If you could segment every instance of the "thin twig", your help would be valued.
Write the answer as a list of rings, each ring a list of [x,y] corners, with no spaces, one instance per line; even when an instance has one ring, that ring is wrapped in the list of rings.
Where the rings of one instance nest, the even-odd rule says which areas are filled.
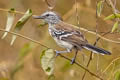
[[[54,4],[51,4],[47,1],[49,0],[45,0],[46,3],[49,9],[52,10],[55,6],[55,1],[56,0],[50,1],[53,2]]]
[[[106,67],[102,73],[105,73],[110,67],[113,63],[120,59],[120,56],[112,60],[108,66]]]
[[[92,59],[92,53],[94,52],[91,51],[89,60],[88,61],[86,68],[87,67],[88,67]],[[98,37],[95,42],[94,45],[94,47],[97,43],[97,42],[102,38]],[[105,33],[101,36],[104,36],[110,33],[110,31]],[[82,80],[84,80],[85,74],[86,76],[86,70],[83,75]]]
[[[93,73],[86,68],[82,66],[82,65],[75,61],[74,64],[75,64],[83,69],[89,73],[93,76],[94,76],[100,79],[101,80],[103,80],[101,77]],[[69,60],[71,63],[72,60],[60,54],[60,56],[64,58],[65,59]]]
[[[77,0],[75,0],[75,4],[76,6],[75,11],[76,9],[75,13],[76,11],[76,17],[78,28],[80,25],[78,12],[78,5]]]
[[[45,45],[44,45],[38,41],[34,40],[30,38],[17,33],[4,30],[5,29],[0,29],[0,31],[5,32],[7,32],[11,34],[16,35],[23,38],[27,40],[29,40],[35,43],[39,44],[44,47],[46,48],[50,48],[48,47]]]
[[[78,11],[77,0],[75,0],[76,9],[75,7],[76,11],[76,15],[77,25],[79,26],[79,20]],[[92,59],[92,53],[91,51],[89,62],[88,60],[87,67],[88,67],[90,63],[90,62]],[[82,80],[84,80],[84,78],[86,74],[86,69],[83,75]],[[96,36],[97,34],[97,19],[96,21]],[[97,39],[99,38],[97,38],[95,43],[94,44],[95,46],[98,40]],[[96,12],[96,18],[97,16],[97,10]],[[79,28],[80,28],[81,27],[79,27]]]
[[[39,44],[44,47],[46,48],[50,48],[42,44],[38,41],[34,40],[30,38],[17,33],[6,31],[4,29],[0,29],[0,31],[7,32],[11,34],[13,34],[23,38],[31,41],[35,43]],[[74,63],[79,66],[83,69],[90,73],[92,75],[102,80],[104,80],[102,78],[88,70],[88,69],[84,67],[80,64],[76,62]],[[103,37],[102,36],[98,34],[97,36],[100,38],[101,38],[110,42],[116,43],[120,43],[120,42],[111,40]],[[80,29],[82,30],[90,33],[96,35],[96,32],[88,31],[87,29],[81,28]],[[63,58],[69,60],[70,61],[72,60],[60,54],[61,58],[62,56]],[[14,12],[21,14],[25,14],[23,12],[16,11]],[[4,11],[8,11],[8,9],[1,9],[0,7],[0,10]],[[76,11],[77,11],[77,10],[76,9]],[[79,19],[78,18],[78,20],[79,20]]]
[[[51,6],[48,1],[49,0],[45,0],[46,3],[48,7],[52,7]]]
[[[97,32],[98,22],[98,18],[97,13],[98,15],[97,10],[97,2],[96,4],[96,41],[94,43],[94,47],[96,45],[99,40],[99,38],[97,36],[98,30]],[[91,61],[92,60],[93,52],[91,50],[90,57],[86,66],[88,68]],[[82,80],[84,80],[86,73],[86,71],[85,71],[82,77]]]
[[[32,39],[28,37],[22,35],[18,33],[13,32],[4,30],[5,29],[0,29],[0,31],[5,32],[7,32],[11,34],[16,35],[23,38],[31,41],[35,43],[39,44],[44,47],[47,48],[51,49],[53,48],[49,48],[48,46],[42,44],[38,41]],[[74,63],[83,69],[86,70],[87,70],[88,74],[89,73],[97,78],[101,79],[99,80],[104,80],[102,78],[95,74],[90,71],[86,68],[80,64],[76,62]],[[64,58],[65,59],[70,60],[68,61],[72,61],[72,60],[60,54],[60,56]],[[53,49],[53,50],[54,50],[55,49]]]
[[[104,37],[99,34],[97,34],[97,36],[104,40],[106,40],[106,41],[118,44],[120,44],[120,42],[118,41],[112,40]],[[85,31],[94,35],[96,35],[96,32],[90,31],[88,31],[88,30],[84,28],[80,28],[80,30]],[[75,25],[75,27],[76,27],[76,26]]]
[[[98,29],[97,31],[98,27],[98,19],[97,6],[98,2],[96,2],[96,42],[95,40],[96,44],[93,46],[97,46],[96,45],[98,41],[97,42],[98,36],[97,37],[98,31]],[[97,66],[97,70],[98,70],[99,62],[98,64],[99,60],[99,53],[97,56],[97,64],[96,62]],[[92,54],[93,54],[93,53],[92,52]],[[91,55],[91,57],[92,57],[92,56]],[[88,64],[88,66],[89,66],[89,65]]]
[[[118,44],[120,44],[120,42],[118,41],[113,40],[103,37],[99,34],[97,36],[106,41]],[[81,30],[87,32],[91,34],[96,35],[96,32],[90,31],[84,28],[80,27],[78,28]],[[19,11],[15,11],[15,12],[20,14],[24,14],[24,13]],[[8,9],[4,9],[0,8],[1,11],[8,11]],[[77,28],[79,27],[75,26],[73,26]],[[33,16],[35,16],[34,14]]]
[[[106,1],[108,0],[104,0],[104,1],[107,5],[107,6],[111,8],[111,5]]]
[[[3,11],[8,12],[9,10],[10,9],[6,9],[0,8],[0,11]],[[24,12],[16,11],[14,12],[20,14],[26,14]]]
[[[118,11],[115,7],[116,5],[115,6],[111,0],[109,0],[109,2],[111,6],[114,13],[116,14]]]
[[[113,67],[110,71],[110,74],[108,79],[106,80],[113,80],[111,79],[113,76],[113,72],[115,68],[115,63],[113,63]]]

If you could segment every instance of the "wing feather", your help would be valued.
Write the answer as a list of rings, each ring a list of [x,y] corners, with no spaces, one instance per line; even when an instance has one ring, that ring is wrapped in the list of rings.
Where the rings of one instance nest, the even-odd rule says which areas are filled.
[[[64,33],[69,33],[67,34],[66,34],[60,37],[61,40],[68,42],[74,45],[75,46],[82,48],[81,47],[81,46],[86,44],[87,43],[88,43],[84,36],[83,35],[78,28],[74,28],[73,26],[63,22],[60,23],[55,26],[56,30],[60,30],[66,32]]]

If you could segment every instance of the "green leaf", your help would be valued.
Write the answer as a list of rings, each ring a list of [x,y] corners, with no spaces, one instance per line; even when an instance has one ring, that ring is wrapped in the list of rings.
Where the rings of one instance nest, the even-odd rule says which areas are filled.
[[[45,57],[45,51],[47,50],[43,50],[40,56],[40,61],[43,57],[44,55]]]
[[[24,25],[32,15],[32,10],[30,9],[26,10],[28,11],[23,15],[24,16],[20,18],[17,23],[14,29],[15,33],[16,32],[20,31],[23,27]],[[12,46],[16,38],[16,35],[13,35],[11,43]]]
[[[118,30],[117,28],[117,32],[120,32],[119,28]]]
[[[7,21],[5,30],[7,31],[11,31],[10,30],[13,24],[15,17],[15,10],[16,9],[12,8],[8,11],[7,17]],[[7,35],[8,33],[9,32],[5,32],[2,37],[3,40]]]
[[[112,28],[112,31],[110,32],[114,32],[118,27],[118,21],[116,21]]]
[[[113,80],[120,80],[120,70],[116,72],[114,76],[116,78]]]
[[[46,25],[48,23],[45,22],[40,24],[39,23],[38,27],[42,27]]]
[[[17,63],[11,72],[10,77],[11,75],[12,80],[13,80],[14,76],[18,71],[24,67],[24,64],[22,60],[21,62]]]
[[[11,78],[14,78],[14,75],[20,70],[24,67],[24,60],[22,59],[26,58],[24,57],[28,55],[29,52],[30,54],[31,49],[32,51],[33,45],[32,43],[26,43],[23,47],[23,49],[22,47],[19,53],[19,57],[18,60],[13,69],[11,73]]]
[[[112,14],[104,18],[104,20],[109,20],[117,18],[120,18],[120,14],[118,13],[114,14]]]
[[[55,80],[55,78],[54,74],[53,74],[49,76],[48,79],[49,80]]]
[[[115,14],[112,14],[108,16],[103,19],[105,20],[115,19]]]
[[[69,61],[65,61],[65,63],[61,69],[61,71],[65,72],[72,66]]]
[[[0,77],[0,80],[10,80],[8,78]]]
[[[44,71],[47,75],[52,75],[54,70],[54,66],[55,60],[54,50],[50,49],[49,49],[42,51],[42,53],[40,57],[41,63],[41,65]]]
[[[116,18],[120,18],[120,13],[117,13],[116,16]]]
[[[103,7],[103,1],[99,1],[97,5],[97,14],[100,18],[101,14]]]
[[[24,48],[21,48],[19,55],[19,60],[22,60],[32,49],[33,48],[33,44],[31,43],[27,43],[22,47]]]

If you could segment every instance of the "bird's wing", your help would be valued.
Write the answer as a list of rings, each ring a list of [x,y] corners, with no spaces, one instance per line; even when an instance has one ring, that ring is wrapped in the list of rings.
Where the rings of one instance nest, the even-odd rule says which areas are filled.
[[[87,42],[87,41],[83,35],[80,31],[79,29],[72,27],[74,26],[69,24],[62,22],[60,23],[55,26],[56,30],[58,30],[64,32],[64,34],[60,36],[60,39],[64,41],[68,42],[78,47],[82,47],[81,46],[86,44]]]

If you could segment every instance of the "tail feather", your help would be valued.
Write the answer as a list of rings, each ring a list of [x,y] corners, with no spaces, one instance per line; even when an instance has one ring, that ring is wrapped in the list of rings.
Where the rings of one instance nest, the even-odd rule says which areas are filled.
[[[86,49],[87,49],[96,53],[107,54],[105,55],[110,55],[112,54],[108,51],[101,48],[99,48],[95,46],[88,44],[87,44],[82,47]]]

